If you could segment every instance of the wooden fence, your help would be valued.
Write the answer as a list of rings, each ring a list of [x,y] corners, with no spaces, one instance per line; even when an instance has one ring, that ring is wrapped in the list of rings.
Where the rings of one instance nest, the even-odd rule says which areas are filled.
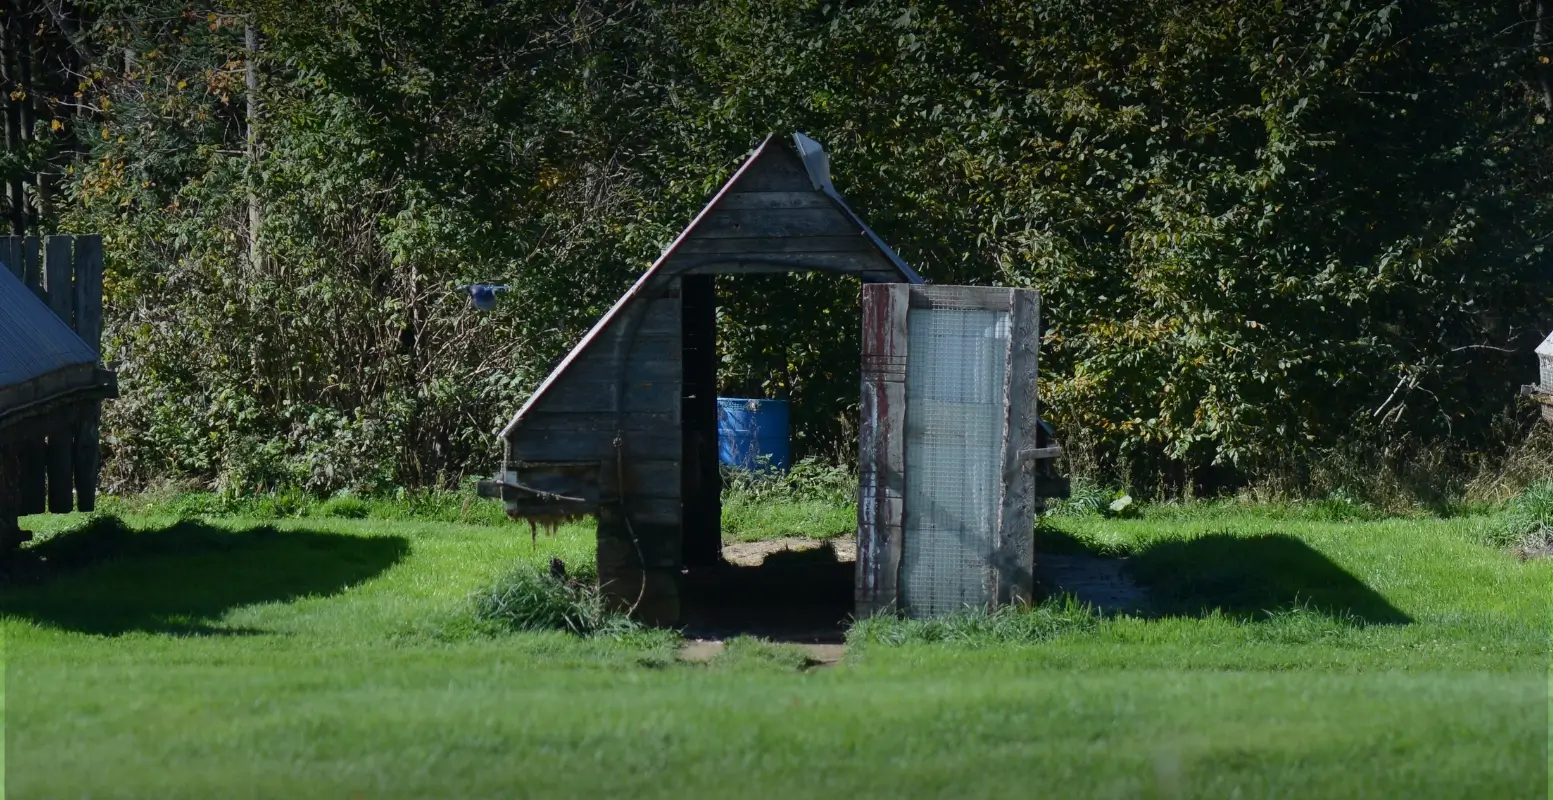
[[[76,508],[82,511],[94,510],[99,463],[100,400],[94,400],[65,409],[38,425],[35,433],[13,446],[19,463],[17,494],[19,514],[67,513]],[[102,326],[103,252],[100,235],[58,236],[0,236],[0,261],[40,297],[100,358]]]

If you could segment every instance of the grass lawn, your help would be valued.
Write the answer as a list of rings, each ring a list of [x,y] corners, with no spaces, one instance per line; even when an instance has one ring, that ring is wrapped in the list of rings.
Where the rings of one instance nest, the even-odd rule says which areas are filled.
[[[1478,543],[1467,520],[1321,522],[1246,513],[1183,513],[1131,521],[1063,520],[1041,540],[1051,550],[1122,553],[1154,594],[1161,616],[1099,619],[1060,609],[1060,624],[1022,638],[947,631],[945,642],[906,628],[869,628],[855,638],[841,667],[803,671],[780,651],[751,644],[707,665],[678,663],[669,635],[582,639],[564,634],[475,635],[459,624],[469,592],[489,584],[516,559],[589,559],[592,527],[572,526],[531,546],[526,528],[405,520],[309,518],[268,522],[127,516],[130,532],[104,525],[40,538],[33,548],[49,558],[0,593],[5,650],[5,783],[10,797],[923,797],[1546,797],[1549,789],[1548,601],[1553,564],[1524,563]],[[81,526],[77,518],[33,518],[32,526]]]

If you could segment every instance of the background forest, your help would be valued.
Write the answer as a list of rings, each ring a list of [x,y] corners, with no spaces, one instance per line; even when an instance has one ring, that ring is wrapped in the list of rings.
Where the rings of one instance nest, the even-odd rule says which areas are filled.
[[[107,253],[108,360],[118,362],[122,396],[105,410],[109,484],[125,490],[172,478],[234,490],[370,491],[451,483],[494,467],[494,431],[767,133],[805,131],[831,150],[838,187],[871,225],[931,282],[1030,286],[1043,292],[1043,401],[1078,473],[1154,495],[1201,494],[1257,485],[1295,494],[1375,490],[1377,475],[1422,497],[1460,490],[1476,475],[1498,474],[1532,419],[1514,394],[1536,374],[1531,348],[1553,325],[1553,2],[1286,0],[994,0],[987,2],[404,0],[197,3],[180,0],[10,0],[4,16],[7,150],[2,161],[11,233],[101,232]],[[817,275],[720,281],[725,391],[792,398],[799,454],[855,459],[857,284]],[[475,279],[512,285],[499,312],[478,315],[452,288]]]

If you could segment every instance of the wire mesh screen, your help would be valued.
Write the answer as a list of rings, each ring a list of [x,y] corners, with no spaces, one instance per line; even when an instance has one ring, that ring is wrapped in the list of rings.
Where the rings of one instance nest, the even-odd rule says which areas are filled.
[[[911,616],[930,616],[988,604],[992,594],[991,571],[1001,468],[1001,445],[1004,424],[1005,360],[1009,335],[1009,315],[987,311],[950,309],[913,309],[907,318],[908,346],[905,458],[905,504],[900,571],[901,602]]]

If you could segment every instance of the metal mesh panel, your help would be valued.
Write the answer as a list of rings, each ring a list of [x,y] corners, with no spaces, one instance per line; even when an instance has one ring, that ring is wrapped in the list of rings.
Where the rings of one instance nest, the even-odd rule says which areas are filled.
[[[990,581],[1000,475],[1005,365],[1009,325],[1008,314],[974,310],[913,309],[908,316],[905,513],[900,574],[902,602],[912,616],[932,616],[990,602]]]

